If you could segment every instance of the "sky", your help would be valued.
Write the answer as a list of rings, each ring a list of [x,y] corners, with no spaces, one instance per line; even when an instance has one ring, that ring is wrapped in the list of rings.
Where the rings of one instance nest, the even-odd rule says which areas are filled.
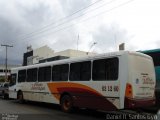
[[[103,53],[115,51],[118,51],[118,47],[120,43],[125,43],[125,49],[133,51],[142,50],[155,49],[160,48],[160,33],[159,35],[160,27],[160,0],[0,0],[0,44],[6,44],[13,45],[13,47],[8,49],[8,60],[9,64],[21,64],[23,59],[23,55],[27,50],[27,46],[32,45],[32,48],[35,49],[45,45],[47,45],[56,52],[68,49],[75,49],[99,53]],[[5,47],[0,46],[0,64],[5,64]]]

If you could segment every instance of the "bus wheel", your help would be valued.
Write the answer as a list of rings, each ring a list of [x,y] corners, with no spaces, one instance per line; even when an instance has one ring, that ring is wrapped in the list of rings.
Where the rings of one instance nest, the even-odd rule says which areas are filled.
[[[68,113],[72,111],[73,105],[73,101],[72,97],[68,95],[63,95],[65,96],[62,96],[60,104],[61,104],[61,107],[63,111]]]
[[[22,92],[18,92],[17,99],[19,103],[23,103],[24,101],[23,97],[23,93]]]

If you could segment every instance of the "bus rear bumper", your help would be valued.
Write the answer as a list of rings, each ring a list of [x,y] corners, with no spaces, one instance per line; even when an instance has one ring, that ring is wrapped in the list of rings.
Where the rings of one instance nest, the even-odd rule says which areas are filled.
[[[135,108],[142,108],[152,106],[154,106],[156,102],[155,98],[151,99],[145,99],[147,98],[141,99],[135,99],[125,98],[125,108],[132,108],[130,109]]]

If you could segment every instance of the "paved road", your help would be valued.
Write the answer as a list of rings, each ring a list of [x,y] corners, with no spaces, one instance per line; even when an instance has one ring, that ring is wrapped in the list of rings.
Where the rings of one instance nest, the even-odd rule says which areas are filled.
[[[65,113],[61,111],[60,106],[51,104],[40,103],[34,102],[29,102],[22,104],[19,103],[14,100],[5,100],[0,98],[0,120],[102,120],[113,119],[109,117],[113,115],[110,114],[104,113],[103,112],[99,112],[88,110],[77,110],[70,114],[69,113]],[[157,111],[157,109],[153,110],[151,111]],[[121,119],[119,118],[124,116],[121,116],[117,119]],[[159,117],[158,119],[155,120],[159,120],[160,118],[160,116]],[[159,111],[159,116],[160,114],[160,112]]]
[[[0,98],[0,120],[6,120],[6,118],[9,120],[100,120],[105,119],[106,115],[105,113],[92,111],[86,110],[77,110],[73,112],[75,113],[70,114],[62,112],[59,106],[57,105],[40,103],[30,102],[28,102],[24,104],[17,103],[15,100],[4,100]]]

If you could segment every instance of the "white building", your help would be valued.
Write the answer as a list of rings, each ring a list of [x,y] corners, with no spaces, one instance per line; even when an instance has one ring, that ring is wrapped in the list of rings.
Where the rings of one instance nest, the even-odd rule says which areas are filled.
[[[32,50],[30,46],[29,49],[30,47],[30,50],[25,53],[24,52],[24,56],[23,65],[27,65],[36,64],[40,62],[41,61],[50,61],[62,59],[77,57],[80,57],[90,55],[94,55],[97,53],[94,53],[82,51],[77,50],[69,49],[62,51],[58,52],[54,52],[54,50],[53,50],[47,46],[45,44],[45,46],[38,48],[34,50]]]
[[[33,51],[33,64],[39,63],[39,59],[40,60],[52,57],[54,56],[54,51],[50,48],[48,46],[44,46],[39,48],[38,48],[34,50]]]
[[[33,50],[31,46],[27,47],[27,51],[28,52],[24,53],[23,60],[23,64],[24,66],[29,65],[35,64],[39,63],[39,60],[45,59],[53,56],[54,52],[52,49],[45,45],[46,46],[43,46],[39,48]]]
[[[83,51],[76,50],[70,49],[68,49],[66,50],[54,53],[54,56],[66,56],[70,58],[76,57],[80,57],[90,55],[94,55],[97,53],[93,53],[89,52],[90,53]]]

